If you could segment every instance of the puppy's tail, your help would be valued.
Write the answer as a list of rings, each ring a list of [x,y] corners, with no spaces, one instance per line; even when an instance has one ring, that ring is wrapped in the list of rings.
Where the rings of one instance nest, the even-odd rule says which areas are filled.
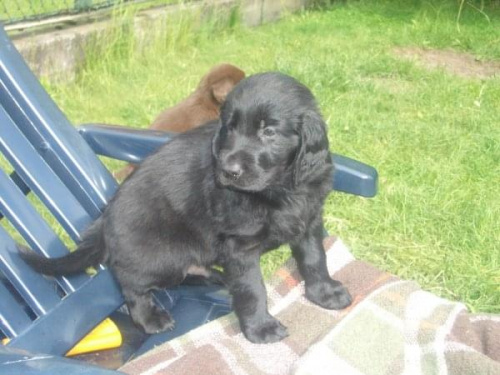
[[[55,258],[47,258],[34,253],[32,250],[22,246],[18,246],[21,258],[27,263],[36,271],[43,274],[51,276],[75,274],[84,271],[87,267],[95,266],[104,261],[106,252],[101,220],[100,218],[90,226],[84,234],[82,241],[76,250],[63,257]]]

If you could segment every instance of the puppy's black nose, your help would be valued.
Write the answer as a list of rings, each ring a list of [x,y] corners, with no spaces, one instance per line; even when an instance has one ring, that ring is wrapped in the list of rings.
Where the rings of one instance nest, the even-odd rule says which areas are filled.
[[[227,179],[235,180],[239,179],[243,172],[242,166],[238,163],[228,163],[227,165],[223,166],[222,170],[224,175]]]

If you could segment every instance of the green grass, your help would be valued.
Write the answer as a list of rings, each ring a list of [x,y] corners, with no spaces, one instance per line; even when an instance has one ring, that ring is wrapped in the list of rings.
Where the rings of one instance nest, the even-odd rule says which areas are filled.
[[[114,45],[89,63],[74,84],[45,86],[74,123],[105,122],[145,128],[161,110],[181,100],[195,88],[200,77],[214,64],[224,61],[238,65],[249,74],[274,69],[293,75],[312,89],[328,123],[332,150],[376,166],[380,175],[379,193],[373,200],[332,192],[327,202],[324,214],[327,230],[344,239],[356,256],[404,278],[417,280],[425,289],[444,297],[465,302],[472,311],[500,312],[500,124],[500,77],[485,80],[460,78],[439,70],[430,71],[394,56],[393,49],[399,46],[414,46],[468,51],[481,59],[500,59],[500,11],[492,5],[480,11],[467,4],[463,7],[458,22],[459,3],[451,1],[361,1],[343,3],[322,11],[312,11],[290,16],[280,22],[253,29],[209,23],[195,33],[187,22],[178,22],[169,33],[151,36],[149,47],[140,49],[132,39],[119,37]],[[264,272],[267,276],[290,255],[285,248],[263,259]],[[118,164],[111,161],[110,168],[117,168]]]

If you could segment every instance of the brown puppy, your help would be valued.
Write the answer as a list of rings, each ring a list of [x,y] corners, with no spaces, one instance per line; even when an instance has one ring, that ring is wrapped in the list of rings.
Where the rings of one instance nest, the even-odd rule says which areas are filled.
[[[218,118],[220,107],[225,100],[227,95],[238,82],[245,78],[245,72],[233,65],[224,63],[215,66],[202,78],[196,89],[192,94],[182,101],[174,106],[167,109],[158,115],[151,125],[149,129],[174,132],[184,132],[191,129]],[[130,164],[115,174],[115,178],[122,180],[128,176],[133,170],[134,166]]]
[[[220,64],[213,67],[201,80],[196,90],[184,100],[176,105],[164,111],[152,122],[151,129],[176,132],[184,132],[209,121],[217,119],[219,115],[219,110],[227,95],[238,82],[245,78],[245,73],[235,66],[228,64]]]

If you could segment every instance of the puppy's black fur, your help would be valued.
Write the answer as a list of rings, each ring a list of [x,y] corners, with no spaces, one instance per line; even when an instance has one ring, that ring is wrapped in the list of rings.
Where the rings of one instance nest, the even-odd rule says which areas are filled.
[[[89,266],[104,262],[110,267],[121,287],[133,320],[146,332],[152,333],[172,328],[174,323],[169,314],[154,305],[151,293],[152,289],[176,286],[192,271],[219,265],[223,267],[225,280],[233,297],[233,304],[243,332],[250,341],[258,343],[275,342],[287,336],[286,328],[268,313],[265,290],[259,265],[261,254],[288,242],[305,282],[306,295],[309,300],[327,309],[340,309],[350,305],[351,297],[341,283],[329,278],[322,242],[322,205],[331,188],[332,169],[325,126],[311,92],[293,78],[277,73],[265,73],[252,76],[242,81],[229,95],[222,109],[220,119],[178,136],[144,161],[122,185],[102,215],[87,231],[77,251],[58,259],[48,259],[23,251],[23,258],[40,272],[51,275],[78,272]]]

